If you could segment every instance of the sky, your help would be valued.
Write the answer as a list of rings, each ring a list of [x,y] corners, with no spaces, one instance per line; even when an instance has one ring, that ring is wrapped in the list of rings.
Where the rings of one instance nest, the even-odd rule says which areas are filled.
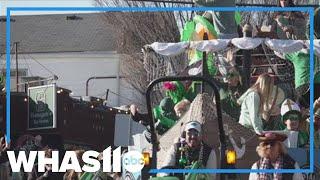
[[[0,0],[1,16],[5,16],[6,14],[6,8],[9,7],[94,7],[94,0]],[[46,14],[53,13],[51,14],[63,13],[67,13],[65,12],[24,12],[20,11],[22,12],[13,12],[10,14],[15,15],[25,15]]]

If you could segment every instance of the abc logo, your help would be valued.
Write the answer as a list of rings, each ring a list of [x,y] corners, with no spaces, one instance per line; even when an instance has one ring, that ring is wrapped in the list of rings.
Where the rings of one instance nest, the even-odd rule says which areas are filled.
[[[141,171],[144,166],[144,159],[142,154],[138,151],[130,151],[126,153],[125,153],[122,159],[122,162],[123,166],[127,171],[132,172],[137,172]]]

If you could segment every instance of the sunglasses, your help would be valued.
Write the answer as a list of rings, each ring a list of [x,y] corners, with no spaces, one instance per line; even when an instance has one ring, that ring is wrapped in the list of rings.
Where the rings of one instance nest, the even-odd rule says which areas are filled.
[[[199,132],[195,131],[188,131],[187,134],[189,136],[193,136],[198,137],[199,136]]]
[[[289,114],[285,116],[284,119],[286,120],[290,119],[292,121],[299,121],[301,118],[301,116],[297,114]]]

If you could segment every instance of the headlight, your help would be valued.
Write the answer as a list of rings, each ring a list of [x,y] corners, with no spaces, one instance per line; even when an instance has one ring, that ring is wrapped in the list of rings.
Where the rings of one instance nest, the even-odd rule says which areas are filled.
[[[236,164],[236,152],[233,150],[227,150],[227,154],[226,152],[227,156],[227,164],[233,164],[231,165]]]
[[[150,153],[148,152],[144,152],[142,153],[143,155],[144,165],[149,165],[150,163]]]

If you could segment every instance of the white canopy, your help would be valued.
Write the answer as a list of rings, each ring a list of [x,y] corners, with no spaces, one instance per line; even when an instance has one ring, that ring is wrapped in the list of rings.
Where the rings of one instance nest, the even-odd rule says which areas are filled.
[[[302,50],[306,48],[310,49],[310,41],[306,40],[286,40],[263,38],[236,38],[232,39],[219,39],[199,41],[195,41],[174,43],[162,43],[156,42],[152,44],[146,46],[153,49],[156,53],[167,56],[174,56],[182,53],[190,49],[196,49],[200,51],[213,52],[218,52],[227,48],[230,43],[237,47],[237,48],[246,50],[253,49],[257,47],[263,43],[271,49],[276,52],[281,54],[297,52]],[[320,57],[320,40],[314,40],[314,54]]]

